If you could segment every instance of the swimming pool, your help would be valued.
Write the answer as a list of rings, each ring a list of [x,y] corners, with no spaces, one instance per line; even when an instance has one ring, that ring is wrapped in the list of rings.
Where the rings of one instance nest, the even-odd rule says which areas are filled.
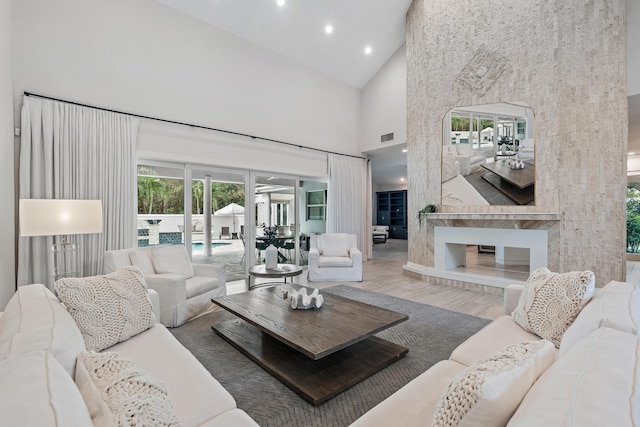
[[[204,250],[204,243],[202,242],[195,242],[197,243],[192,243],[192,252],[203,252]],[[211,242],[212,249],[217,247],[231,245],[232,243]]]

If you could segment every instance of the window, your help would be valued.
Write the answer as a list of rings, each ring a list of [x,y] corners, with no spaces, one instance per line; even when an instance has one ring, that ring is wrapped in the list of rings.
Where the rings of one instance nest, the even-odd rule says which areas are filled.
[[[272,212],[274,216],[272,219],[272,224],[277,225],[288,225],[288,211],[289,205],[285,203],[272,203]]]
[[[309,191],[306,193],[307,215],[307,220],[325,220],[326,198],[326,190],[319,190],[317,191]]]

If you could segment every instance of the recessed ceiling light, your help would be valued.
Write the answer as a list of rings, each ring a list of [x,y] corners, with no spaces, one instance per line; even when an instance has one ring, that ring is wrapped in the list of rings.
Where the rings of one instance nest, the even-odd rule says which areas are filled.
[[[372,48],[370,46],[366,46],[364,50],[365,54],[369,55],[372,51]]]
[[[404,182],[406,180],[404,178],[400,178],[400,181]]]
[[[331,24],[325,26],[325,31],[327,34],[331,34],[333,32],[333,28]]]
[[[285,2],[285,0],[277,0],[276,2],[279,7],[280,5],[280,7],[284,6]]]
[[[403,154],[404,153],[407,153],[409,151],[406,149],[402,149]]]

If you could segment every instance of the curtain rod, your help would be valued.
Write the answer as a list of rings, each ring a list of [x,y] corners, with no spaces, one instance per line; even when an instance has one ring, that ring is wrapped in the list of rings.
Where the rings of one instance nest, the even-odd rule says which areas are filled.
[[[49,100],[68,103],[73,105],[95,109],[103,111],[127,115],[129,116],[151,120],[202,129],[224,133],[250,138],[254,140],[258,139],[260,140],[272,142],[303,149],[355,158],[366,159],[365,157],[335,152],[301,145],[283,141],[227,130],[210,127],[165,119],[158,118],[120,111],[106,108],[89,105],[52,97],[44,95],[36,94],[24,91],[24,95],[30,97],[36,97]]]

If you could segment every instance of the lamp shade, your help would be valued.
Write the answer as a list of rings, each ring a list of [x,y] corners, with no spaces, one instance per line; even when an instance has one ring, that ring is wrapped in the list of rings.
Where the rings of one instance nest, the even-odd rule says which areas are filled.
[[[102,204],[100,200],[40,199],[21,199],[19,203],[20,236],[40,236],[102,233]]]

